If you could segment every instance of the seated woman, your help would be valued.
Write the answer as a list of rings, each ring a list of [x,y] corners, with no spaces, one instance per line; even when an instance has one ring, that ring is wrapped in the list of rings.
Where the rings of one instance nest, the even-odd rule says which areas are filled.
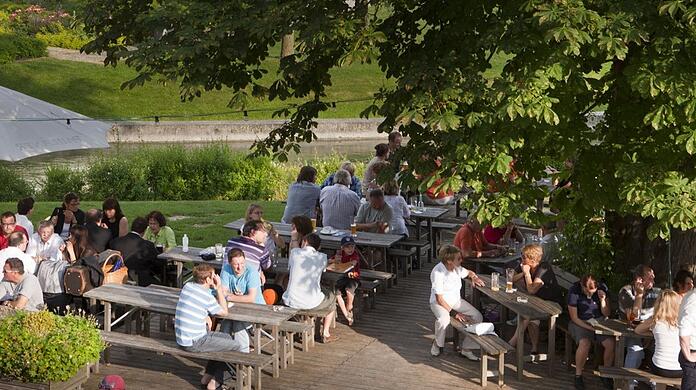
[[[410,210],[404,198],[399,195],[399,187],[396,181],[392,180],[384,184],[383,188],[384,192],[384,201],[392,208],[392,217],[390,222],[389,220],[390,234],[402,235],[408,237],[409,233],[404,219],[410,218]]]
[[[74,225],[85,225],[85,215],[83,211],[79,209],[80,203],[80,199],[78,195],[70,191],[69,193],[65,194],[63,202],[61,206],[54,209],[50,217],[51,222],[54,224],[54,232],[60,236],[63,240],[67,240],[70,232],[70,228]]]
[[[287,289],[283,295],[283,301],[286,306],[298,309],[311,309],[327,307],[333,307],[332,312],[323,319],[322,342],[329,343],[338,340],[338,337],[330,334],[330,329],[336,314],[334,294],[328,291],[322,291],[320,284],[322,275],[327,265],[327,255],[319,251],[321,240],[317,234],[312,233],[305,236],[301,242],[301,247],[291,249],[288,262],[289,270],[289,279]]]
[[[524,238],[520,230],[515,224],[511,222],[504,226],[498,227],[494,227],[490,224],[485,227],[484,232],[484,236],[489,243],[507,245],[510,240],[514,240],[515,242],[522,243],[524,242]]]
[[[343,170],[347,171],[350,175],[350,184],[348,185],[349,189],[355,193],[359,198],[362,197],[362,183],[360,179],[355,176],[355,165],[349,161],[345,161],[340,166],[339,170]],[[321,184],[321,189],[331,186],[335,184],[335,173],[333,173]]]
[[[250,204],[246,210],[245,219],[246,222],[254,220],[259,220],[263,222],[265,226],[268,233],[268,238],[266,239],[265,246],[270,254],[274,254],[277,248],[285,248],[285,243],[271,223],[269,223],[263,219],[263,209],[260,205],[256,204]]]
[[[673,288],[676,293],[682,298],[687,293],[694,288],[693,275],[689,271],[682,269],[676,273],[673,283]]]
[[[303,215],[309,218],[316,218],[318,203],[320,195],[320,187],[315,184],[317,171],[314,167],[308,166],[303,166],[298,174],[296,182],[291,184],[288,189],[287,202],[281,222],[285,223],[289,223],[293,216]]]
[[[163,214],[159,211],[152,211],[145,217],[148,221],[148,226],[144,234],[143,238],[154,243],[156,247],[162,247],[164,251],[168,251],[176,247],[175,233],[171,227],[167,226],[167,221]]]
[[[65,242],[65,247],[63,253],[63,258],[71,264],[86,257],[95,255],[98,253],[89,245],[88,231],[86,227],[82,226],[73,226],[70,230],[70,235],[68,241]]]
[[[644,321],[635,328],[636,333],[642,335],[648,335],[652,332],[655,343],[655,350],[652,359],[651,371],[657,375],[670,378],[678,378],[682,377],[682,370],[679,362],[680,344],[678,323],[679,309],[681,298],[677,292],[667,289],[661,291],[654,306],[654,313],[652,317]]]
[[[517,284],[523,291],[548,301],[559,302],[561,298],[560,291],[554,272],[550,264],[541,261],[543,254],[542,247],[539,245],[534,244],[525,246],[522,250],[522,261],[517,273],[513,278],[513,282]],[[531,343],[531,354],[535,356],[538,352],[539,330],[539,321],[524,318],[520,325],[524,334],[525,329],[529,331]],[[509,342],[511,346],[515,347],[518,341],[516,333]]]
[[[570,334],[578,345],[575,356],[576,365],[575,372],[575,389],[585,389],[582,374],[593,341],[599,341],[604,348],[603,363],[605,367],[612,367],[614,360],[615,341],[613,337],[609,336],[596,335],[593,326],[586,321],[608,317],[611,313],[606,285],[599,285],[593,275],[586,275],[571,287],[568,293],[568,308],[570,320],[568,328]],[[601,378],[602,382],[606,388],[613,389],[613,383],[610,378]]]
[[[125,236],[129,232],[128,221],[121,209],[119,202],[114,198],[107,198],[102,204],[103,217],[102,222],[104,223],[111,233],[112,239]]]
[[[238,248],[232,248],[227,254],[227,264],[224,265],[221,272],[221,279],[223,290],[225,297],[228,302],[237,302],[261,304],[265,304],[262,293],[259,274],[254,267],[247,267],[244,252]],[[251,325],[246,322],[238,321],[224,320],[222,324],[222,331],[226,333],[230,333],[236,341],[240,342],[243,347],[241,352],[249,352],[249,336],[246,329]]]
[[[444,245],[439,252],[440,262],[432,269],[430,277],[431,282],[430,307],[436,318],[435,325],[435,337],[431,349],[431,355],[436,356],[440,355],[445,342],[446,331],[450,324],[450,312],[454,311],[454,317],[463,324],[474,324],[482,322],[483,317],[479,311],[461,297],[462,279],[469,277],[475,286],[483,286],[484,282],[473,272],[461,267],[462,259],[460,249],[452,245]],[[477,344],[465,337],[461,342],[460,354],[470,360],[477,361],[478,357],[472,353],[471,349],[479,349]]]

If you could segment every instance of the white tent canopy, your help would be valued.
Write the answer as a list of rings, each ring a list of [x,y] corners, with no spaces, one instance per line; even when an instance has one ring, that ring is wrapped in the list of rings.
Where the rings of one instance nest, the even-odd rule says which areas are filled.
[[[0,160],[15,161],[42,154],[60,151],[109,147],[106,137],[107,132],[112,126],[108,123],[92,120],[85,116],[7,88],[0,86]],[[66,119],[70,118],[70,125]]]

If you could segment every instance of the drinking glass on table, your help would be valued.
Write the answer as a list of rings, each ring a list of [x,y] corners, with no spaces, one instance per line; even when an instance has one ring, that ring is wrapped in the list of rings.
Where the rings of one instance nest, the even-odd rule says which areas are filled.
[[[491,275],[491,290],[494,291],[499,291],[499,278],[500,274],[496,272],[493,272]]]
[[[507,268],[506,271],[506,292],[508,293],[512,293],[513,291],[513,279],[515,272],[513,268]]]
[[[223,248],[221,243],[216,243],[215,246],[215,253],[216,259],[222,259],[223,255]]]

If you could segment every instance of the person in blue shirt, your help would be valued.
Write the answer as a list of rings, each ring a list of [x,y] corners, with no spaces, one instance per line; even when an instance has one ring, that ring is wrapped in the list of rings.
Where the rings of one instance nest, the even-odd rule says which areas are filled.
[[[238,248],[231,248],[227,254],[228,262],[223,267],[221,273],[221,283],[223,287],[223,294],[228,302],[252,303],[259,304],[265,304],[261,289],[260,277],[258,272],[254,267],[247,267],[244,252]],[[236,341],[240,342],[244,347],[241,352],[249,352],[249,335],[247,330],[250,326],[249,323],[238,321],[224,320],[221,327],[222,332],[228,333],[232,335]]]

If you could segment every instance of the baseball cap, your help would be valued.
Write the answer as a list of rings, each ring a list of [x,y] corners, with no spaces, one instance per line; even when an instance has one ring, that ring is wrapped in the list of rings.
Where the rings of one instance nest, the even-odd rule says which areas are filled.
[[[99,385],[98,390],[126,390],[125,382],[121,376],[117,375],[106,375],[103,379]]]
[[[344,236],[341,240],[341,246],[350,245],[355,245],[355,241],[354,241],[353,237],[349,236]]]

